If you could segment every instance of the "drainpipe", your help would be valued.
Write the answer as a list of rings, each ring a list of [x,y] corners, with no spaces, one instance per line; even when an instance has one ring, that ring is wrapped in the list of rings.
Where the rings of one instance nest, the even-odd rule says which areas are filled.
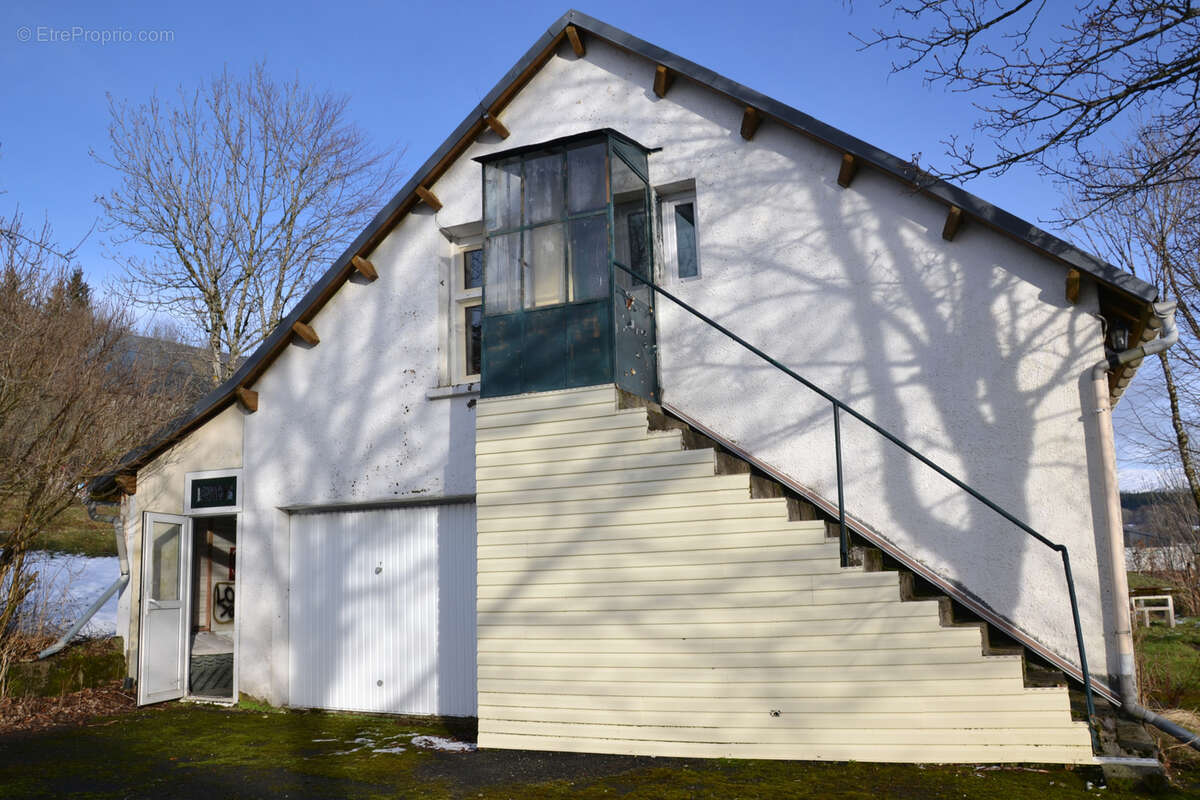
[[[1176,302],[1155,303],[1153,311],[1162,328],[1159,337],[1146,344],[1121,352],[1111,352],[1092,369],[1103,474],[1103,491],[1105,499],[1112,574],[1111,579],[1115,597],[1114,608],[1119,656],[1119,691],[1123,711],[1134,718],[1153,725],[1195,749],[1200,751],[1200,735],[1187,730],[1140,705],[1135,677],[1135,661],[1127,576],[1124,555],[1124,545],[1108,379],[1109,371],[1164,351],[1178,341],[1178,331],[1175,320]]]
[[[90,519],[95,521],[113,524],[120,569],[120,575],[114,582],[84,613],[81,617],[56,643],[42,651],[36,656],[40,661],[62,650],[69,642],[114,594],[122,590],[130,580],[129,564],[124,532],[123,518],[120,512],[120,502],[102,503],[90,499],[84,502]],[[113,513],[103,514],[98,510],[98,506],[104,506]]]

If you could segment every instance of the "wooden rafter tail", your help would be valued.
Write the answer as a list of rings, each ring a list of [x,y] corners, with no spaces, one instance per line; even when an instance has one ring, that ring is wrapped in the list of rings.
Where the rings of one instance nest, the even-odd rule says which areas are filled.
[[[235,393],[238,403],[249,413],[255,413],[258,409],[259,392],[248,389],[242,386],[235,388]]]
[[[423,186],[418,185],[414,191],[420,199],[432,208],[435,212],[441,210],[442,206],[441,202],[432,191]]]
[[[760,111],[752,106],[747,105],[744,109],[740,132],[743,139],[747,140],[751,140],[762,122],[762,115]]]
[[[319,337],[313,328],[304,322],[297,321],[292,326],[292,331],[299,339],[312,346],[319,344]]]
[[[1066,278],[1066,299],[1073,304],[1078,304],[1080,295],[1082,274],[1079,269],[1073,268],[1068,271]]]
[[[653,90],[657,97],[661,98],[665,97],[674,79],[673,73],[665,66],[660,64],[656,66],[653,86]]]
[[[951,206],[947,215],[942,234],[942,238],[947,241],[953,241],[964,221],[964,213],[962,209],[956,206]]]
[[[497,118],[491,114],[487,114],[484,119],[486,125],[502,139],[507,139],[510,133],[506,126]]]
[[[849,153],[844,153],[841,162],[837,179],[837,183],[844,188],[848,188],[851,184],[855,177],[859,167],[859,162],[856,156]]]
[[[575,55],[580,58],[586,56],[586,49],[578,29],[573,25],[568,25],[565,29],[566,35],[569,40]]]
[[[369,281],[373,281],[378,279],[378,273],[374,265],[367,259],[360,256],[354,256],[351,262],[353,267],[361,276]]]

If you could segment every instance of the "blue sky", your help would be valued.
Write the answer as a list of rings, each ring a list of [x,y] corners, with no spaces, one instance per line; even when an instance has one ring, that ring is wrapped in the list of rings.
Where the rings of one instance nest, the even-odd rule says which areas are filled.
[[[548,26],[569,8],[561,3],[394,2],[262,3],[66,2],[54,3],[6,0],[0,12],[0,158],[0,217],[19,206],[30,223],[48,216],[61,243],[71,246],[98,224],[99,210],[93,199],[113,185],[113,175],[88,154],[107,147],[107,95],[136,102],[197,84],[226,67],[237,74],[264,60],[273,74],[351,96],[348,115],[380,143],[405,148],[403,165],[408,173],[426,158]],[[889,74],[893,53],[879,48],[863,52],[850,33],[868,36],[873,26],[891,26],[892,13],[867,0],[856,2],[666,3],[614,1],[576,6],[581,10],[756,89],[904,158],[922,152],[922,163],[944,163],[940,141],[950,133],[968,134],[976,115],[970,97],[923,85],[919,73]],[[1031,170],[1014,170],[1003,177],[975,180],[966,187],[993,203],[1034,222],[1051,217],[1060,198],[1057,188]],[[118,253],[97,229],[78,250],[79,263],[94,286],[119,274]]]
[[[107,148],[107,94],[140,103],[156,91],[170,97],[180,85],[192,87],[226,67],[239,74],[263,59],[274,74],[351,96],[350,116],[380,143],[406,147],[405,168],[417,167],[544,30],[568,7],[559,3],[325,3],[199,4],[70,2],[53,4],[9,0],[0,11],[0,74],[17,77],[0,86],[0,214],[18,204],[31,220],[47,213],[64,243],[77,242],[99,218],[94,198],[112,185],[113,175],[89,156],[89,150]],[[679,5],[616,1],[580,9],[702,64],[906,158],[920,151],[925,162],[941,157],[940,140],[952,131],[967,132],[975,115],[966,97],[923,86],[919,74],[888,76],[891,54],[883,50],[860,51],[850,32],[867,35],[873,25],[888,24],[891,16],[865,1],[849,7],[834,3],[693,4],[681,15]],[[1054,188],[1030,172],[972,183],[970,188],[1000,206],[1033,220],[1050,216],[1058,199]],[[96,231],[80,251],[80,264],[96,283],[116,270],[103,233]],[[110,31],[136,38],[144,31],[169,40],[151,43],[92,41]]]

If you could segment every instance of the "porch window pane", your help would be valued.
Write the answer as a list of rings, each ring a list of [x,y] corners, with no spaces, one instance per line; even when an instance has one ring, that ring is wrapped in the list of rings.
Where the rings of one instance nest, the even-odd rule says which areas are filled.
[[[577,301],[607,296],[609,275],[607,221],[603,215],[571,220],[569,248],[572,301]]]
[[[619,203],[630,200],[635,195],[640,200],[646,186],[645,182],[621,158],[614,158],[612,164],[612,186],[614,202]]]
[[[519,158],[485,166],[485,225],[488,231],[514,228],[520,226],[521,202],[521,163]]]
[[[525,164],[526,214],[524,224],[529,225],[563,218],[563,197],[564,189],[562,169],[563,158],[560,152],[528,159]]]
[[[488,315],[510,313],[520,309],[520,249],[521,235],[517,233],[489,237],[487,243],[485,289],[485,308]]]
[[[565,303],[565,257],[564,226],[560,223],[533,228],[525,233],[525,308]]]
[[[623,204],[614,208],[614,222],[615,260],[633,270],[640,276],[649,277],[650,254],[649,232],[647,226],[647,216],[644,202],[633,202]]]
[[[568,188],[568,212],[572,214],[601,209],[607,202],[605,182],[605,167],[606,147],[602,142],[595,144],[570,150],[567,154]]]

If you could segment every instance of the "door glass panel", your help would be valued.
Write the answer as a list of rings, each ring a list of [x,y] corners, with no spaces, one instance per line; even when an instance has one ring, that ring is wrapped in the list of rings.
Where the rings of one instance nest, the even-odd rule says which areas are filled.
[[[603,142],[570,150],[567,154],[568,188],[568,213],[574,214],[603,208],[607,201],[605,186],[605,146]]]
[[[151,557],[149,589],[149,598],[158,601],[180,601],[179,590],[180,580],[182,527],[179,523],[154,522],[152,526]]]
[[[562,170],[563,158],[560,152],[547,155],[528,159],[525,164],[526,188],[526,217],[524,224],[529,225],[563,218],[564,186]]]
[[[572,301],[599,298],[607,295],[609,275],[607,221],[604,216],[599,215],[570,221],[569,253]]]
[[[532,229],[526,233],[526,245],[525,308],[565,303],[564,236],[562,224],[553,224]]]
[[[485,225],[488,231],[515,228],[520,225],[521,203],[521,180],[520,175],[521,163],[518,158],[485,166]]]
[[[693,202],[677,204],[674,208],[674,220],[678,274],[679,278],[694,277],[698,274],[697,250]]]
[[[485,289],[485,310],[488,315],[511,313],[520,308],[520,274],[519,267],[521,234],[515,233],[490,237],[487,242]]]

